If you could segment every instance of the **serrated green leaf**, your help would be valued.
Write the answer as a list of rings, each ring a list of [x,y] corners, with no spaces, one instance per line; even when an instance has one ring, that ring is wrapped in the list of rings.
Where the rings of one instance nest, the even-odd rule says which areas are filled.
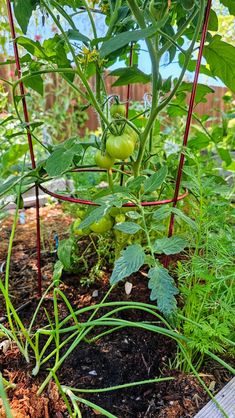
[[[142,216],[141,214],[136,211],[128,211],[125,215],[131,219],[135,220],[141,218]]]
[[[73,245],[73,241],[70,239],[66,239],[59,242],[58,250],[57,254],[60,261],[63,265],[65,269],[69,271],[71,267],[71,261]]]
[[[210,93],[214,93],[214,89],[204,84],[200,83],[198,83],[197,88],[195,100],[195,104],[201,103],[202,102],[206,102],[206,95]],[[177,91],[176,96],[177,98],[181,96],[184,92],[190,92],[192,91],[193,83],[183,82]]]
[[[90,212],[86,218],[82,221],[80,225],[79,224],[80,229],[85,229],[87,228],[95,222],[98,222],[101,218],[109,213],[112,207],[113,206],[100,206]]]
[[[191,228],[196,229],[197,229],[197,226],[194,220],[193,220],[183,213],[180,209],[176,208],[171,208],[171,211],[191,227]]]
[[[114,268],[110,280],[111,286],[117,283],[123,279],[129,276],[133,273],[139,271],[140,267],[144,264],[145,260],[145,254],[143,248],[138,244],[128,246],[125,250],[122,251],[121,256],[115,263]]]
[[[144,176],[139,176],[129,181],[127,185],[128,189],[133,192],[135,191],[139,191],[142,185],[146,179],[146,177]]]
[[[204,55],[212,73],[214,77],[219,77],[227,87],[231,89],[231,91],[235,93],[235,85],[234,81],[235,77],[235,47],[225,42],[221,41],[221,37],[219,35],[215,35],[209,44],[205,46],[203,55]]]
[[[144,189],[145,193],[150,193],[154,191],[161,186],[165,179],[168,171],[167,166],[163,166],[155,173],[145,180],[144,185]]]
[[[136,233],[142,229],[141,226],[133,222],[121,222],[123,223],[118,223],[114,226],[114,230],[115,229],[124,233],[129,234],[134,234]]]
[[[150,290],[151,288],[150,300],[153,301],[157,300],[157,304],[160,311],[166,316],[171,315],[176,311],[177,307],[176,300],[174,296],[178,294],[178,290],[175,285],[173,278],[171,277],[166,269],[162,267],[154,267],[149,270],[148,275],[149,281],[148,286]]]
[[[159,239],[155,240],[155,241],[153,245],[154,252],[161,253],[159,254],[163,253],[167,255],[174,254],[176,254],[180,252],[184,249],[187,244],[187,241],[180,237],[175,236],[171,237],[166,237]]]
[[[57,149],[52,153],[48,159],[47,159],[45,168],[47,172],[50,177],[55,177],[60,175],[70,168],[71,165],[73,160],[73,154],[67,151],[66,152],[63,148],[61,149]]]
[[[167,218],[171,213],[171,208],[164,206],[162,206],[162,207],[158,209],[153,212],[153,219],[159,222]]]

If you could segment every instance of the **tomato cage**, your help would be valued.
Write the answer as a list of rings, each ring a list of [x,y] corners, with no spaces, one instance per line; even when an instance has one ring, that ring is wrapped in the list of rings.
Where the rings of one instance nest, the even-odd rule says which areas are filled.
[[[141,206],[158,206],[168,204],[172,204],[173,207],[176,207],[178,201],[183,200],[188,194],[187,189],[180,195],[180,189],[185,158],[185,153],[184,151],[187,146],[196,94],[204,45],[206,39],[212,0],[208,0],[207,2],[201,36],[194,78],[188,108],[186,124],[182,143],[183,147],[180,155],[177,173],[175,181],[175,189],[172,197],[164,200],[152,201],[142,201]],[[36,168],[36,163],[30,127],[30,123],[24,85],[21,79],[22,74],[18,48],[16,40],[16,35],[13,14],[10,0],[6,0],[7,6],[9,23],[12,37],[17,74],[19,81],[20,93],[22,100],[24,119],[26,124],[28,144],[30,154],[32,170]],[[36,231],[37,237],[36,241],[37,251],[37,283],[38,295],[41,296],[42,292],[41,256],[40,220],[39,189],[45,193],[59,200],[85,205],[97,206],[99,204],[94,201],[62,195],[51,191],[41,185],[35,184],[36,212]],[[168,232],[168,237],[172,236],[174,232],[174,228],[175,216],[173,211],[170,217]],[[130,98],[130,85],[127,86],[126,119],[128,116]],[[99,172],[106,171],[98,168],[92,168],[84,169],[82,168],[75,170],[79,172],[89,171],[95,171]],[[122,205],[125,207],[135,207],[135,203],[129,202]],[[169,263],[169,256],[165,257],[164,266],[167,267]],[[132,64],[132,44],[130,51],[130,67]],[[122,171],[124,171],[124,167],[122,164]]]

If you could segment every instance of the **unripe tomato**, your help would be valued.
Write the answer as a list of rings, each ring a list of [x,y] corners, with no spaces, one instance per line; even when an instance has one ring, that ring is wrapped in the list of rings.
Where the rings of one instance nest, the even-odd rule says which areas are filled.
[[[82,236],[83,234],[83,230],[79,228],[79,227],[81,223],[81,218],[78,218],[73,222],[72,227],[72,233],[76,236]]]
[[[114,165],[115,159],[116,158],[113,158],[105,152],[104,156],[100,150],[98,150],[95,156],[95,161],[97,166],[101,168],[108,169],[109,169]]]
[[[149,10],[153,17],[157,20],[161,20],[166,14],[168,10],[168,0],[151,0],[149,6]]]
[[[124,133],[128,134],[133,141],[135,145],[137,141],[139,136],[138,135],[138,134],[132,127],[127,124],[126,125],[124,129]]]
[[[193,8],[195,3],[194,4],[194,0],[182,0],[182,5],[185,10],[189,11]]]
[[[112,218],[108,215],[106,215],[98,221],[93,223],[90,227],[91,231],[92,231],[99,234],[100,232],[101,234],[108,231],[112,228],[113,224],[113,222]]]
[[[117,223],[121,223],[125,222],[126,217],[125,216],[124,214],[119,214],[115,216],[115,222]]]
[[[76,213],[79,218],[83,219],[85,217],[86,211],[83,209],[78,209]]]
[[[73,223],[71,227],[71,231],[73,235],[79,237],[77,236],[88,235],[90,233],[90,229],[89,228],[83,229],[82,229],[79,227],[81,222],[82,222],[81,218],[77,218]]]
[[[135,147],[134,142],[131,137],[127,134],[123,133],[123,134],[119,136],[115,136],[111,134],[108,138],[106,144],[106,148],[107,152],[111,157],[119,159],[125,159],[131,156],[133,152]]]
[[[111,105],[110,110],[110,114],[113,119],[115,119],[124,118],[126,114],[126,109],[125,105],[121,104],[119,104],[115,103]]]
[[[114,207],[110,210],[109,214],[113,217],[116,218],[119,214],[122,215],[128,212],[134,211],[138,209],[135,207],[124,207],[118,208]]]

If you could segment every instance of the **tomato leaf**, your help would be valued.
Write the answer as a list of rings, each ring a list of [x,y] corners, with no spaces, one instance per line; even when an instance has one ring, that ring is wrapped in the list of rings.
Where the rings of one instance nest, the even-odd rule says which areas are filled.
[[[107,214],[108,214],[111,209],[112,206],[107,205],[105,206],[100,206],[90,212],[86,218],[82,221],[80,225],[80,229],[85,229],[87,228],[95,222],[97,222],[103,217]]]
[[[30,18],[31,18],[32,13],[36,8],[37,4],[39,4],[39,1],[35,0],[15,0],[13,1],[14,7],[14,13],[17,21],[19,25],[23,32],[24,33],[26,33]]]
[[[227,149],[221,148],[217,148],[218,153],[220,157],[226,164],[226,166],[228,166],[232,163],[232,159],[230,153]]]
[[[171,237],[163,237],[165,238],[155,240],[155,241],[153,245],[154,252],[161,253],[159,254],[163,253],[167,255],[180,253],[185,247],[187,245],[187,241],[180,237],[175,236]]]
[[[221,3],[226,7],[228,7],[230,14],[235,15],[235,4],[234,0],[220,0]]]
[[[128,246],[125,250],[122,251],[121,256],[115,263],[114,268],[110,280],[111,286],[117,283],[123,279],[129,276],[133,273],[138,271],[145,261],[145,254],[143,248],[138,244]]]
[[[212,31],[217,32],[218,30],[218,17],[215,11],[211,9],[210,14],[208,28],[209,31]]]
[[[43,96],[44,91],[44,87],[43,80],[41,76],[42,75],[36,75],[24,81],[25,86],[28,87],[29,87],[38,93],[42,96]]]
[[[87,45],[89,44],[90,40],[87,36],[83,35],[79,30],[71,29],[70,28],[67,32],[67,35],[69,39],[77,41],[80,41]]]
[[[225,42],[221,41],[221,36],[215,35],[209,45],[206,45],[204,49],[204,55],[212,73],[214,77],[219,77],[227,87],[231,89],[231,91],[235,93],[235,85],[234,81],[235,77],[235,47]]]
[[[165,179],[168,171],[167,166],[163,166],[155,173],[145,180],[144,185],[144,191],[145,193],[149,193],[154,191],[161,186]]]
[[[60,279],[63,271],[64,266],[62,262],[59,260],[58,259],[54,266],[53,272],[53,276],[52,278],[54,282],[55,287],[56,286],[58,286],[59,282]]]
[[[177,308],[177,304],[174,296],[178,294],[178,290],[175,285],[173,278],[171,277],[166,269],[162,267],[154,267],[149,270],[148,275],[149,281],[148,286],[150,290],[151,288],[150,300],[153,301],[157,300],[157,304],[160,311],[167,315],[171,315],[175,312]]]
[[[114,226],[114,230],[115,229],[124,233],[129,234],[134,234],[136,233],[142,229],[141,226],[133,222],[121,222],[123,223],[118,223]]]
[[[149,28],[141,30],[129,31],[125,31],[106,41],[104,41],[100,49],[100,54],[101,58],[104,58],[115,51],[127,45],[131,42],[136,42],[142,39],[145,39],[154,35],[157,31],[157,25],[156,25]]]
[[[58,257],[61,262],[66,270],[69,270],[71,266],[72,261],[71,259],[72,255],[73,241],[70,239],[66,239],[59,242],[58,250],[57,255],[58,253]]]
[[[151,75],[146,74],[140,70],[136,67],[129,67],[125,68],[120,68],[113,71],[108,75],[112,76],[116,76],[120,77],[112,84],[113,87],[131,84],[140,83],[144,84],[149,83],[151,79]]]

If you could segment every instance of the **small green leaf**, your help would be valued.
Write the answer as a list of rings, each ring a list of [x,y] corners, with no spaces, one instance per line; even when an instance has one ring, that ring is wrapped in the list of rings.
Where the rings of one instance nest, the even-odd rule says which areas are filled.
[[[172,212],[176,215],[183,221],[189,225],[192,229],[197,229],[197,225],[196,225],[195,221],[194,221],[182,212],[180,209],[176,208],[171,208],[171,212]]]
[[[100,206],[90,212],[86,218],[82,221],[80,225],[80,229],[85,229],[87,228],[95,222],[97,222],[107,214],[108,214],[111,209],[112,206],[107,205],[105,206]]]
[[[53,272],[53,276],[52,278],[55,286],[58,286],[60,278],[61,278],[64,266],[62,262],[59,260],[58,259],[54,266]]]
[[[146,177],[144,176],[139,176],[129,181],[127,185],[128,189],[133,192],[138,191],[139,191],[142,185],[146,179]]]
[[[162,267],[154,267],[149,270],[148,275],[149,281],[148,286],[150,290],[151,288],[150,300],[153,301],[157,300],[157,304],[160,311],[167,316],[172,314],[176,311],[177,307],[176,300],[174,296],[178,294],[178,290],[175,285],[173,278],[171,277],[166,269]]]
[[[83,35],[79,30],[71,29],[70,28],[67,32],[67,35],[69,39],[77,41],[80,41],[87,45],[89,44],[90,40],[87,36]]]
[[[211,139],[209,136],[202,132],[198,131],[196,135],[191,139],[190,139],[188,143],[188,147],[191,149],[200,150],[207,147],[211,140]]]
[[[168,171],[167,166],[163,166],[155,173],[145,180],[144,185],[144,189],[145,193],[150,193],[154,191],[161,186],[165,179]]]
[[[171,212],[171,208],[165,207],[167,206],[162,206],[162,207],[158,209],[153,212],[153,219],[157,221],[158,222],[159,222],[165,219],[169,216]]]
[[[218,153],[221,158],[226,164],[226,166],[228,166],[232,163],[232,159],[230,153],[227,149],[221,148],[217,148]]]
[[[28,87],[29,87],[38,93],[42,96],[43,96],[44,90],[44,86],[42,77],[40,75],[36,75],[24,81],[25,86]]]
[[[149,83],[151,79],[151,75],[146,74],[144,73],[136,67],[126,67],[128,68],[123,68],[117,69],[113,71],[108,75],[112,76],[116,76],[119,77],[112,85],[112,87],[138,83],[145,84]]]
[[[163,253],[167,255],[180,253],[184,249],[187,244],[187,241],[180,237],[175,236],[171,237],[163,237],[165,238],[155,240],[155,241],[153,245],[154,252],[161,253],[159,254]]]
[[[114,268],[110,280],[111,286],[117,283],[123,279],[129,276],[133,273],[139,271],[140,267],[144,264],[145,260],[145,254],[143,248],[138,244],[128,246],[125,250],[122,251],[121,256],[115,263]]]
[[[121,222],[123,223],[118,223],[114,226],[114,230],[115,229],[124,233],[129,234],[134,234],[136,233],[142,229],[141,226],[133,222]]]
[[[209,31],[217,32],[218,30],[218,17],[216,13],[213,9],[211,9],[210,14],[208,28]]]
[[[58,252],[58,257],[60,261],[63,265],[65,269],[69,271],[71,267],[72,261],[72,257],[73,241],[70,239],[66,239],[59,242]]]
[[[123,32],[117,35],[106,41],[104,41],[100,49],[100,54],[101,58],[104,58],[115,51],[127,45],[131,42],[136,42],[142,39],[145,39],[154,35],[157,31],[157,25],[156,25],[149,28],[141,30],[129,31]]]

